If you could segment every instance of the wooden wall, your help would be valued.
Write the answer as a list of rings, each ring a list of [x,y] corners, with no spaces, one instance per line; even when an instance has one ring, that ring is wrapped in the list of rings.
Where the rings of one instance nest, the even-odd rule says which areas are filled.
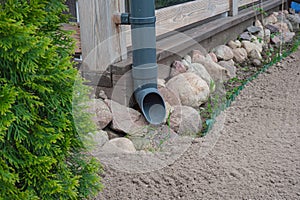
[[[156,26],[156,36],[160,36],[171,31],[179,29],[183,27],[217,15],[228,12],[230,8],[229,7],[229,0],[197,0],[195,1],[189,2],[160,9],[156,10],[156,15],[157,19]],[[126,45],[127,47],[131,45],[130,28],[129,26],[125,27],[126,33]]]
[[[239,7],[245,6],[253,3],[260,2],[260,0],[239,0]]]
[[[112,20],[113,14],[117,12],[125,12],[125,6],[123,0],[79,0],[79,11],[81,34],[81,40],[83,63],[82,71],[101,71],[105,70],[108,66],[114,62],[117,62],[127,57],[126,56],[125,39],[124,39],[122,30],[123,26],[116,26]]]

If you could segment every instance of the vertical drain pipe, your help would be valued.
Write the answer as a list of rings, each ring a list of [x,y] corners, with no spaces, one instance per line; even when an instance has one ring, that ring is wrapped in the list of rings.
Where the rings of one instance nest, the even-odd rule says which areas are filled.
[[[162,123],[166,115],[166,110],[164,101],[157,89],[157,74],[158,72],[156,58],[156,40],[155,23],[156,19],[155,14],[155,0],[130,0],[130,14],[126,13],[121,14],[120,24],[131,24],[131,32],[133,55],[132,77],[134,84],[134,94],[137,102],[144,116],[149,123],[155,125]]]

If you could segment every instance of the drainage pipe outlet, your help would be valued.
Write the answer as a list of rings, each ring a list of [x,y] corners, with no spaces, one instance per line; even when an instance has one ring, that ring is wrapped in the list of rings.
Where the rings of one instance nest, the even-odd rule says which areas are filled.
[[[133,55],[132,77],[134,84],[134,94],[144,116],[150,124],[157,125],[164,121],[166,114],[166,110],[164,101],[157,89],[157,72],[158,74],[156,59],[156,38],[155,23],[156,19],[155,14],[155,0],[130,0],[130,13],[125,13],[121,14],[120,21],[121,24],[131,24],[131,32]]]

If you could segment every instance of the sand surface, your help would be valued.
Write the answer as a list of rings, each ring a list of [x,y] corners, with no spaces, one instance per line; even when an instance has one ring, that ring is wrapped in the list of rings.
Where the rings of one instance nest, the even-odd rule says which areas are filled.
[[[213,131],[204,138],[196,139],[184,153],[174,162],[161,169],[145,173],[127,173],[105,166],[105,172],[102,179],[105,189],[99,195],[97,199],[118,200],[145,200],[184,199],[188,200],[199,199],[261,199],[265,200],[284,199],[300,199],[300,50],[284,60],[278,65],[272,67],[266,72],[250,83],[241,93],[234,103],[220,117]]]

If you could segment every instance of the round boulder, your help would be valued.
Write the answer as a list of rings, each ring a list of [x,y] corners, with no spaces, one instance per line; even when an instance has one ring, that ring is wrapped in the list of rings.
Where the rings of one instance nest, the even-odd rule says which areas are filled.
[[[92,99],[88,104],[87,112],[93,114],[92,120],[96,123],[98,129],[100,130],[104,128],[111,122],[113,117],[110,109],[105,102],[101,99]]]
[[[197,75],[196,74],[187,72],[174,77],[167,82],[166,86],[173,92],[178,96],[181,101],[182,105],[184,105],[194,107],[198,107],[207,101],[210,93],[208,84],[201,78]]]
[[[170,128],[176,132],[180,135],[185,136],[196,136],[196,134],[200,132],[202,128],[202,122],[199,114],[198,111],[191,107],[185,106],[175,106],[173,111],[170,116]]]
[[[215,47],[213,51],[219,60],[225,60],[225,61],[229,60],[233,58],[233,53],[230,47],[229,47],[225,45],[220,45],[216,47]]]
[[[188,72],[190,72],[194,73],[200,77],[206,82],[208,86],[213,85],[214,82],[210,75],[207,71],[205,67],[202,64],[198,63],[192,63],[189,68]],[[214,90],[214,88],[209,88],[213,91],[210,92],[213,92]]]

